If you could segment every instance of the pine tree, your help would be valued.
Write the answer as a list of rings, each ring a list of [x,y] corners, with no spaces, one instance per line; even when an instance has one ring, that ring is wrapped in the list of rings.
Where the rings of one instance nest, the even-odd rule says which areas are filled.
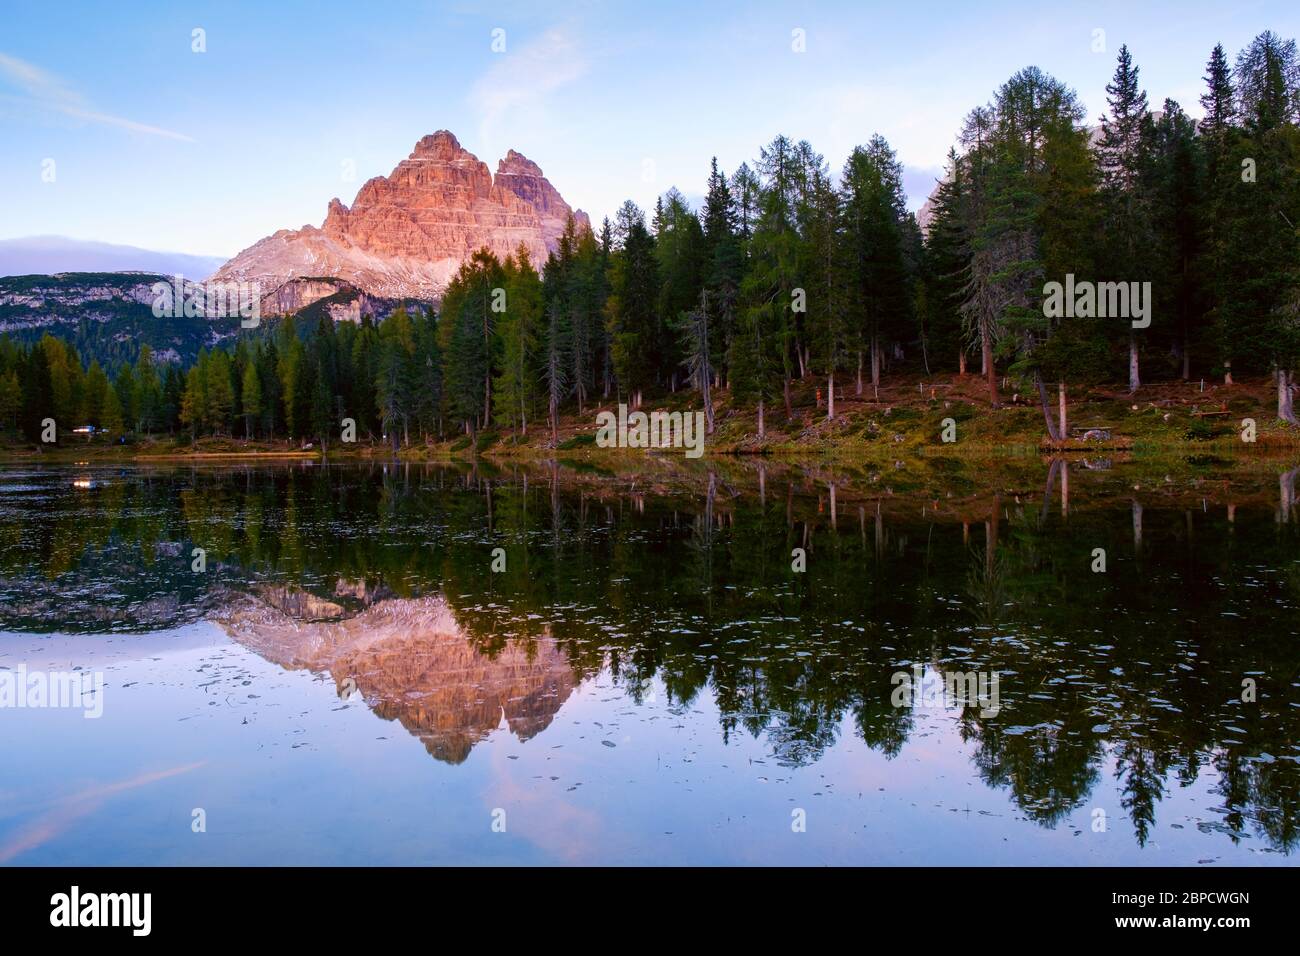
[[[207,380],[208,363],[206,350],[201,350],[194,365],[190,368],[186,376],[186,384],[179,411],[179,422],[189,428],[192,442],[196,439],[203,427],[207,404]]]
[[[124,429],[124,416],[117,390],[113,388],[108,388],[105,393],[105,399],[101,413],[102,427],[110,434],[120,434]]]
[[[569,330],[564,311],[559,302],[552,302],[548,310],[548,321],[544,349],[544,369],[543,374],[547,392],[548,418],[552,434],[552,447],[558,443],[558,428],[559,408],[569,392],[568,370],[571,364],[569,350],[571,346]]]
[[[443,399],[443,360],[438,338],[438,320],[433,310],[427,308],[417,325],[415,335],[415,350],[413,356],[413,396],[414,414],[421,431],[426,437],[436,431],[440,434]]]
[[[872,389],[879,390],[884,346],[902,341],[911,328],[911,299],[903,253],[902,224],[906,215],[901,166],[885,140],[877,134],[866,146],[853,149],[842,174],[847,292],[855,320],[853,332],[858,356],[858,391],[861,395],[862,352],[869,354]]]
[[[400,306],[381,323],[378,332],[378,345],[375,378],[376,404],[381,412],[381,427],[395,451],[400,444],[408,446],[410,421],[413,409],[415,331],[404,307]],[[481,395],[481,378],[476,373],[469,385],[471,395]],[[476,320],[471,322],[472,339],[477,342],[478,330]]]
[[[1105,270],[1112,281],[1128,281],[1124,271],[1140,261],[1153,239],[1151,197],[1141,174],[1149,163],[1150,141],[1147,97],[1139,85],[1139,68],[1134,65],[1126,45],[1121,45],[1113,81],[1106,86],[1109,114],[1101,118],[1102,135],[1097,150],[1107,211],[1106,220],[1108,240]],[[1127,331],[1128,346],[1129,390],[1134,393],[1140,386],[1138,332],[1130,325]]]
[[[679,324],[682,315],[695,307],[703,287],[704,237],[698,218],[693,214],[680,192],[673,187],[660,200],[657,215],[658,224],[655,251],[659,284],[654,323],[648,344],[658,377],[675,389],[677,372],[683,360],[674,330]]]
[[[180,414],[183,395],[185,387],[185,379],[178,365],[169,364],[163,379],[162,422],[170,434],[180,425]]]
[[[626,390],[634,407],[639,406],[642,390],[653,382],[655,367],[653,351],[658,327],[656,308],[659,287],[654,242],[638,210],[629,203],[619,213],[626,221],[624,245],[613,256],[610,296],[606,307],[611,339],[611,359],[620,388]]]
[[[846,260],[847,244],[841,230],[843,224],[841,197],[824,171],[814,168],[810,188],[803,202],[801,215],[804,229],[804,261],[800,270],[808,277],[807,330],[813,364],[827,379],[827,418],[835,417],[835,375],[845,364],[850,339],[847,290],[845,280],[848,273]]]
[[[673,326],[678,336],[680,353],[683,357],[682,362],[687,371],[689,382],[700,391],[705,413],[707,432],[712,435],[714,428],[714,413],[710,387],[713,374],[709,320],[708,290],[701,290],[700,299],[696,307],[680,314]]]
[[[702,219],[704,246],[703,254],[704,286],[709,293],[711,349],[718,370],[717,379],[726,378],[726,356],[736,329],[739,292],[744,270],[744,253],[741,238],[737,231],[738,209],[726,176],[720,173],[715,156],[712,162]]]
[[[241,394],[241,406],[242,414],[245,420],[245,434],[248,439],[253,438],[253,421],[258,418],[262,410],[261,379],[257,365],[255,361],[251,361],[246,364],[243,375]]]
[[[1219,205],[1222,251],[1216,315],[1223,341],[1232,343],[1233,369],[1272,373],[1277,387],[1278,418],[1298,424],[1293,408],[1293,370],[1300,352],[1300,236],[1295,225],[1300,222],[1300,130],[1297,126],[1297,104],[1300,100],[1300,74],[1295,43],[1266,32],[1256,37],[1236,59],[1237,111],[1243,125],[1230,148],[1222,182],[1224,194]]]
[[[538,333],[543,297],[542,282],[533,267],[526,247],[521,243],[516,255],[505,262],[507,308],[499,327],[502,343],[501,367],[494,396],[496,418],[507,427],[519,426],[520,434],[527,435],[527,424],[536,403],[536,384],[539,378],[538,359]]]
[[[18,424],[18,417],[22,407],[23,397],[17,369],[11,369],[0,375],[0,429],[16,428]]]
[[[961,294],[970,260],[962,229],[962,208],[967,196],[965,164],[953,148],[949,153],[945,176],[935,190],[926,240],[927,266],[925,277],[926,295],[925,319],[931,347],[946,355],[956,355],[958,374],[966,374],[969,343],[964,340],[960,310]]]
[[[991,110],[975,112],[968,120],[963,139],[972,144],[977,162],[972,180],[971,263],[964,310],[981,325],[986,355],[990,340],[999,340],[999,349],[1012,359],[1012,372],[1033,380],[1050,438],[1062,438],[1048,404],[1043,375],[1051,373],[1052,350],[1047,346],[1056,328],[1042,309],[1043,286],[1047,270],[1044,213],[1058,187],[1049,171],[1054,157],[1082,149],[1084,138],[1078,126],[1083,114],[1074,93],[1057,80],[1032,66],[1018,72],[998,90]],[[986,363],[992,396],[996,404],[991,362]],[[1087,169],[1085,153],[1072,165]]]
[[[1205,294],[1196,265],[1201,256],[1201,201],[1205,191],[1204,160],[1195,124],[1175,101],[1167,98],[1152,128],[1153,138],[1146,188],[1152,197],[1152,218],[1155,243],[1148,258],[1160,281],[1152,283],[1155,295],[1154,314],[1173,317],[1160,338],[1180,361],[1179,375],[1185,381],[1191,377],[1191,354],[1204,338],[1200,317],[1204,308]]]
[[[102,427],[104,403],[111,386],[105,373],[97,360],[93,360],[87,373],[83,401],[81,420],[85,423],[95,427]]]
[[[1224,373],[1225,384],[1232,384],[1232,340],[1227,324],[1230,319],[1223,309],[1227,294],[1228,259],[1231,255],[1226,236],[1234,183],[1238,176],[1229,166],[1239,133],[1236,123],[1236,96],[1231,84],[1231,71],[1221,44],[1215,46],[1208,63],[1205,79],[1208,88],[1199,100],[1206,114],[1200,125],[1201,139],[1205,153],[1206,175],[1201,247],[1200,273],[1206,276],[1206,323],[1214,332],[1216,353]]]
[[[749,337],[738,354],[746,374],[757,377],[742,386],[742,393],[757,397],[761,419],[765,402],[771,399],[772,375],[779,380],[787,417],[793,416],[789,387],[793,376],[792,349],[797,347],[796,332],[798,322],[796,309],[803,308],[806,292],[799,274],[800,244],[796,220],[796,206],[800,191],[799,176],[802,171],[796,149],[786,137],[780,135],[760,151],[759,169],[761,180],[758,215],[749,244],[749,269],[741,296],[746,305],[745,325]]]
[[[150,433],[157,427],[161,413],[162,395],[161,386],[151,348],[146,342],[141,347],[135,368],[135,405],[136,427],[141,432]]]
[[[232,368],[229,354],[220,348],[208,354],[209,365],[206,378],[206,404],[203,420],[208,430],[215,434],[231,434],[230,424],[234,406],[234,390],[232,376]]]

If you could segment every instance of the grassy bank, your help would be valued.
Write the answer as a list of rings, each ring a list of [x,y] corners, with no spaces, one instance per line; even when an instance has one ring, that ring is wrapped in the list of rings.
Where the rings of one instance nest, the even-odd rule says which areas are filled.
[[[868,383],[859,397],[852,381],[837,385],[836,416],[828,418],[823,402],[825,381],[808,379],[794,383],[789,416],[781,402],[766,410],[766,434],[759,439],[755,409],[735,406],[726,391],[715,393],[715,432],[706,439],[708,456],[764,456],[805,461],[895,461],[920,457],[983,459],[1023,457],[1033,459],[1049,454],[1161,457],[1205,454],[1262,456],[1300,454],[1300,430],[1275,418],[1275,392],[1268,380],[1231,385],[1174,382],[1144,387],[1134,396],[1110,387],[1078,388],[1067,395],[1067,420],[1073,438],[1062,445],[1048,444],[1043,414],[1034,397],[1007,390],[998,409],[989,404],[985,383],[974,375],[930,381],[916,378],[891,380],[874,392]],[[523,432],[494,428],[471,435],[416,436],[396,454],[401,460],[424,461],[471,459],[631,462],[657,456],[682,456],[682,451],[606,448],[596,446],[596,414],[617,409],[614,401],[605,401],[562,416],[554,435],[542,420]],[[58,460],[317,459],[325,457],[319,444],[212,437],[191,441],[188,436],[141,437],[124,443],[76,437],[54,445],[35,446],[9,434],[0,451],[8,459]],[[330,442],[326,455],[331,460],[394,458],[389,444],[364,440],[354,443]],[[692,412],[702,407],[698,391],[683,391],[644,403],[641,411]],[[1255,422],[1255,442],[1242,440],[1243,421]],[[945,428],[954,441],[942,441]]]

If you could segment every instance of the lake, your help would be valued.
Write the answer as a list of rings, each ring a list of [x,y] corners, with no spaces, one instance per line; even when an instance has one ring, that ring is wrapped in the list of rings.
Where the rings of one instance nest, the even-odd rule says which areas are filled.
[[[501,464],[0,465],[0,744],[0,863],[16,865],[155,864],[973,864],[1145,865],[1294,864],[1300,838],[1300,525],[1294,461],[1008,461],[990,465],[940,459],[847,466],[662,457],[630,471],[584,462]],[[82,693],[58,700],[59,680]]]

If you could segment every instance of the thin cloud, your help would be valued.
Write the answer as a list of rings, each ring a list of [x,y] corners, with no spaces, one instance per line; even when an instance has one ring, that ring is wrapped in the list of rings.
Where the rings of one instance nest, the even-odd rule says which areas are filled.
[[[485,142],[493,142],[505,123],[515,119],[533,116],[552,92],[577,80],[586,73],[588,66],[577,39],[566,29],[555,27],[517,48],[512,47],[508,35],[506,52],[492,54],[497,60],[477,82],[470,93],[470,101],[481,117],[481,135]]]
[[[0,76],[22,92],[23,96],[16,99],[39,109],[57,113],[86,122],[120,128],[139,133],[186,142],[196,142],[190,137],[178,132],[98,111],[78,92],[70,87],[59,77],[23,60],[0,53]]]
[[[117,782],[89,787],[46,806],[41,814],[24,825],[0,847],[0,864],[7,864],[16,857],[61,836],[79,820],[98,811],[104,802],[112,796],[197,769],[205,765],[206,760],[159,771],[145,773]]]

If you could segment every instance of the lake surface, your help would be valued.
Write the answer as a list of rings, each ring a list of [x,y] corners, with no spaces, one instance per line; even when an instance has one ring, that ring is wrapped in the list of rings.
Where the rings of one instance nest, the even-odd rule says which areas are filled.
[[[1031,458],[995,467],[939,461],[832,469],[774,463],[653,461],[634,475],[563,463],[522,468],[312,464],[188,467],[0,465],[0,675],[28,696],[0,708],[0,863],[11,864],[1162,864],[1295,864],[1300,843],[1300,526],[1294,462],[1050,463]],[[103,681],[72,706],[50,706],[30,689],[55,674]]]

